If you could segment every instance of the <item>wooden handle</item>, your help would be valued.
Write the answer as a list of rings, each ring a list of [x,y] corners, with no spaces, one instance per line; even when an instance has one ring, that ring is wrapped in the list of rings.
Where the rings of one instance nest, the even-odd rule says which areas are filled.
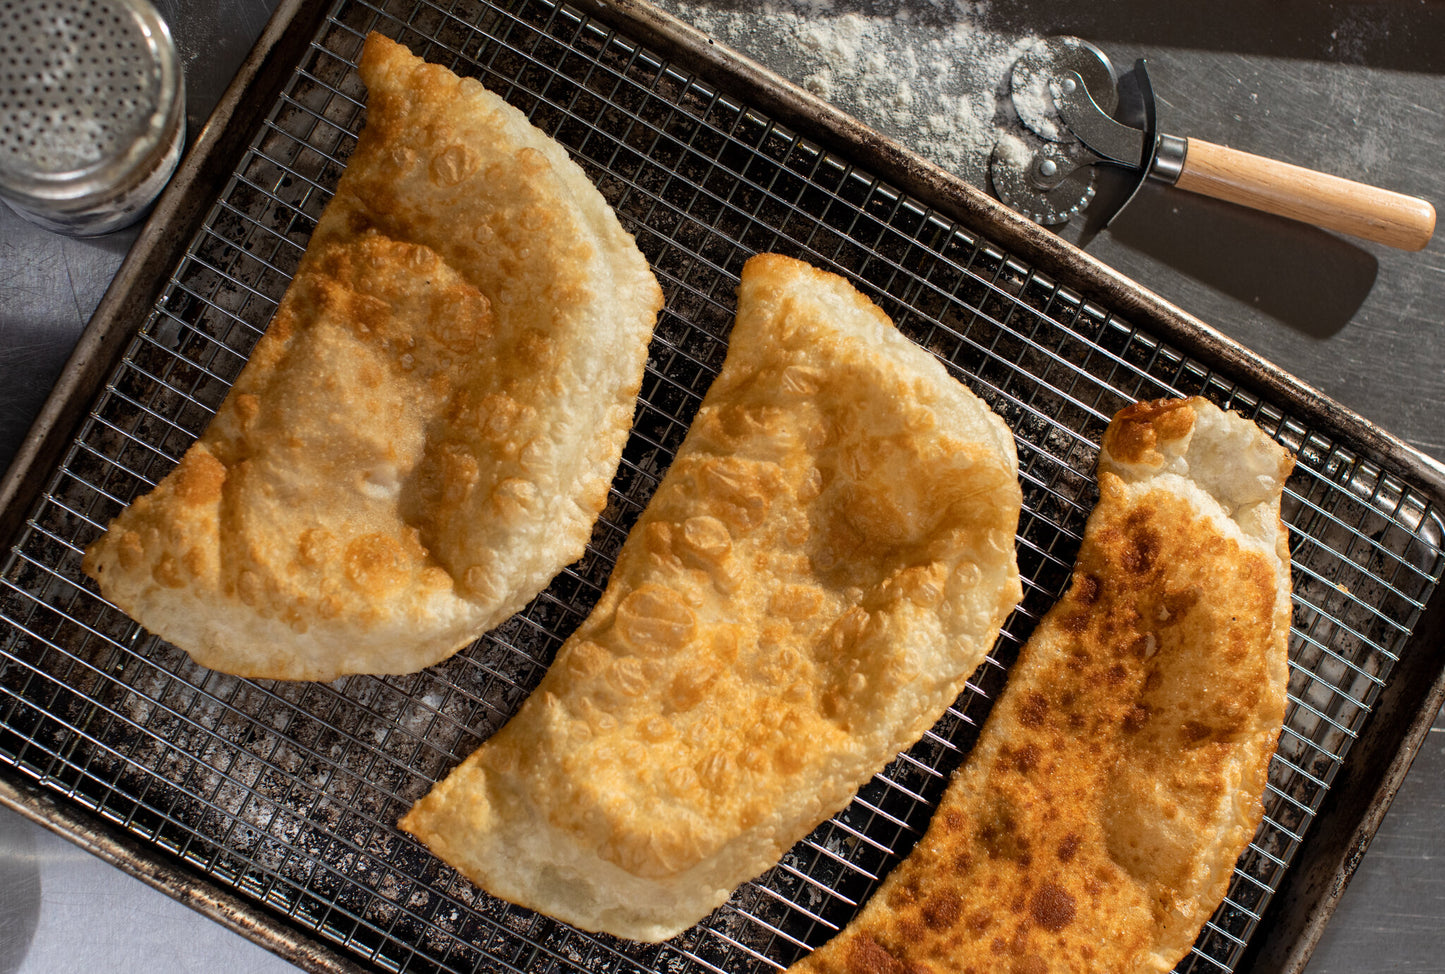
[[[1184,165],[1176,183],[1178,188],[1406,250],[1422,250],[1432,238],[1436,211],[1427,201],[1199,140],[1188,138]]]

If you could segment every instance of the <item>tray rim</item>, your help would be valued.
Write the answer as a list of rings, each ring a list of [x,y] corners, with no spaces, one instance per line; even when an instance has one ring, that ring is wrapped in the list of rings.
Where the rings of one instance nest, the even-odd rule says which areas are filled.
[[[552,0],[617,29],[717,88],[755,106],[809,140],[844,156],[967,229],[985,227],[987,236],[1087,300],[1107,306],[1208,367],[1240,376],[1271,401],[1287,405],[1296,417],[1421,491],[1435,508],[1445,511],[1445,465],[1340,404],[1147,288],[765,67],[643,0]],[[172,266],[212,203],[217,177],[226,177],[334,0],[281,0],[148,218],[88,323],[0,484],[0,540],[8,549],[81,420],[87,405],[145,319],[166,279],[154,269]],[[1295,860],[1268,907],[1237,971],[1301,973],[1445,700],[1445,595],[1437,586],[1411,636],[1412,647],[1373,709],[1348,760],[1311,824],[1310,854]],[[0,767],[0,803],[308,971],[343,974],[371,971],[329,941],[204,874],[8,767]]]

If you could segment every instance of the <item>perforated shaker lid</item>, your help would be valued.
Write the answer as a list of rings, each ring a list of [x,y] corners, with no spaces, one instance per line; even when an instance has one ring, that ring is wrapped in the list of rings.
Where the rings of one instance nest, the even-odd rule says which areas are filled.
[[[122,183],[149,160],[166,151],[183,108],[180,66],[166,25],[145,0],[0,0],[0,22],[8,28],[0,33],[0,186],[14,196],[51,200],[81,197]]]

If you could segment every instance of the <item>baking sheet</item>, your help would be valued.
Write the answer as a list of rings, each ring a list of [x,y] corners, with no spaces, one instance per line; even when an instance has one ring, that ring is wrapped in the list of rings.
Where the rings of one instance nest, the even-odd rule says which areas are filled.
[[[1261,395],[1248,376],[1214,371],[852,164],[573,8],[541,4],[342,4],[325,26],[168,281],[163,294],[48,486],[1,573],[0,760],[210,878],[341,946],[341,954],[391,969],[771,969],[827,938],[920,832],[947,773],[961,758],[1021,638],[1062,587],[1092,495],[1095,444],[1109,415],[1128,399],[1197,392],[1247,413],[1302,455],[1287,501],[1297,579],[1290,724],[1272,771],[1268,820],[1186,969],[1232,969],[1402,654],[1440,575],[1440,520],[1429,489],[1405,481]],[[723,354],[737,269],[756,250],[781,250],[849,275],[1005,417],[1018,436],[1027,507],[1019,538],[1027,595],[993,658],[938,729],[862,791],[861,798],[695,932],[655,949],[587,935],[481,895],[392,828],[394,817],[517,707],[562,639],[595,600],[626,529],[655,485]],[[501,92],[573,151],[637,235],[667,292],[635,431],[590,554],[515,619],[454,661],[410,678],[353,678],[328,685],[251,683],[204,671],[97,600],[78,573],[78,551],[129,498],[163,475],[208,420],[273,310],[361,124],[363,94],[349,64],[372,25]]]

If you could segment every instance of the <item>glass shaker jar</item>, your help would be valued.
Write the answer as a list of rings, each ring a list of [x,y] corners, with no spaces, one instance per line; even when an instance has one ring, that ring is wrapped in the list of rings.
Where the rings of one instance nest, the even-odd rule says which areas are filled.
[[[147,0],[0,0],[0,196],[24,218],[48,229],[72,235],[97,235],[132,224],[143,216],[175,170],[181,154],[185,131],[184,81],[179,59],[167,26]]]

